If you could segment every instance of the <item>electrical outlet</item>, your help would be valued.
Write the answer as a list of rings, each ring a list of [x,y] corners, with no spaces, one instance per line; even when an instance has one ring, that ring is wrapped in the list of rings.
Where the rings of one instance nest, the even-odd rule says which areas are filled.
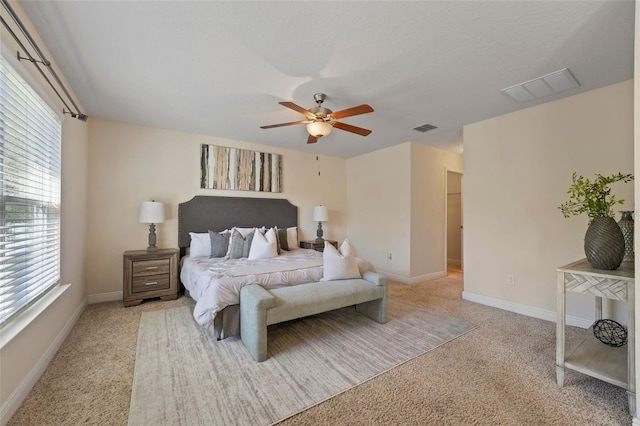
[[[515,275],[513,274],[509,274],[507,277],[507,283],[510,285],[515,285]]]
[[[387,256],[388,260],[392,260],[392,253],[388,253]]]

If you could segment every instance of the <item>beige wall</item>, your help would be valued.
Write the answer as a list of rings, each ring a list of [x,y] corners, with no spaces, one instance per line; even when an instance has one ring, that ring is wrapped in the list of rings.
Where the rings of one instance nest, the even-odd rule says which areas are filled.
[[[177,247],[177,205],[197,195],[238,196],[249,197],[284,198],[299,207],[299,225],[301,239],[315,239],[317,224],[311,221],[313,205],[324,204],[329,208],[329,221],[323,224],[326,239],[343,239],[346,234],[346,160],[335,157],[323,156],[295,151],[242,142],[100,119],[92,119],[90,127],[89,171],[89,219],[88,256],[88,292],[92,301],[117,299],[122,291],[122,254],[125,250],[142,249],[147,247],[148,225],[137,223],[141,201],[154,199],[164,203],[167,217],[165,223],[157,225],[158,247]],[[203,143],[283,154],[283,193],[212,190],[200,189],[199,146]]]
[[[557,207],[567,199],[567,191],[574,171],[589,177],[596,173],[607,175],[619,172],[633,173],[633,80],[620,83],[466,126],[464,132],[465,175],[464,180],[464,234],[465,295],[479,295],[553,312],[556,308],[556,268],[584,257],[583,240],[587,225],[587,216],[564,219]],[[593,318],[593,300],[585,295],[569,294],[567,314],[581,318]],[[618,197],[626,200],[625,206],[616,210],[634,209],[633,184],[615,184],[612,189]],[[507,283],[507,274],[515,274],[515,286]],[[610,314],[624,322],[625,315],[623,311]]]
[[[412,281],[418,281],[446,275],[446,253],[445,249],[446,233],[446,174],[447,170],[463,171],[463,155],[420,144],[413,143],[411,153],[411,222],[412,226],[411,235],[411,273]]]
[[[347,206],[348,216],[347,225],[348,235],[355,245],[357,255],[372,262],[376,269],[401,282],[415,282],[444,275],[446,270],[445,239],[445,179],[447,167],[462,170],[462,155],[414,143],[406,143],[356,157],[347,160]],[[392,259],[388,259],[388,254],[392,254]]]
[[[411,256],[410,250],[411,230],[410,216],[411,206],[411,172],[410,168],[411,144],[407,143],[347,159],[347,236],[352,241],[357,256],[369,260],[378,270],[398,279],[406,279],[410,278]],[[386,257],[389,253],[393,254],[391,261]]]
[[[88,124],[66,116],[62,126],[62,144],[61,257],[61,283],[71,285],[69,290],[65,292],[51,304],[29,325],[0,349],[0,401],[3,416],[0,421],[7,420],[3,417],[13,410],[32,385],[55,352],[56,347],[74,322],[86,303],[85,267],[86,261],[87,176]],[[54,62],[45,45],[31,26],[30,22],[18,4],[11,1],[11,5],[50,61]],[[56,103],[58,111],[62,111],[63,106],[52,91],[42,82],[42,78],[33,65],[27,63],[24,67],[33,77],[35,81],[41,83],[46,96]],[[14,55],[18,48],[7,31],[0,31],[2,41]],[[7,22],[12,22],[3,7],[0,13]],[[70,91],[70,84],[65,84]]]

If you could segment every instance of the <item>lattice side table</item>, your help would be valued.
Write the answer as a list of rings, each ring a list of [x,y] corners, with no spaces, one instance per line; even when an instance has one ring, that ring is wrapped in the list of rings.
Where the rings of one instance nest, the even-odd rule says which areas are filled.
[[[619,269],[611,271],[593,269],[585,259],[557,268],[557,309],[556,354],[557,382],[559,386],[564,386],[564,369],[568,368],[621,387],[627,390],[630,414],[635,417],[635,317],[634,262],[623,262]],[[588,329],[574,347],[565,353],[566,297],[566,291],[593,295],[595,299],[596,320],[602,319],[602,298],[627,301],[628,305],[628,341],[626,346],[618,347],[608,346],[595,338],[592,327]]]

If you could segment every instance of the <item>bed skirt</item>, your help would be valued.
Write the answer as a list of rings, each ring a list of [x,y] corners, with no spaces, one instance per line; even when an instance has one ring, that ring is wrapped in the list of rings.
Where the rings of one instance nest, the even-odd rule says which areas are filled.
[[[215,338],[219,340],[234,336],[240,335],[240,312],[239,305],[230,305],[225,308],[216,315],[213,324],[213,330]]]
[[[240,309],[239,305],[229,305],[217,314],[214,319],[211,329],[215,338],[219,340],[234,336],[240,336]],[[181,287],[185,296],[194,300],[190,295],[188,290],[182,285]]]

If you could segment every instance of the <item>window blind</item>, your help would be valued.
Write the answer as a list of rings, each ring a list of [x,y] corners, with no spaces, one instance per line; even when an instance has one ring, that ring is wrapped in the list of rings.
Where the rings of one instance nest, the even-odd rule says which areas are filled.
[[[58,283],[60,275],[60,207],[61,150],[61,119],[10,65],[6,59],[0,55],[0,327]]]

